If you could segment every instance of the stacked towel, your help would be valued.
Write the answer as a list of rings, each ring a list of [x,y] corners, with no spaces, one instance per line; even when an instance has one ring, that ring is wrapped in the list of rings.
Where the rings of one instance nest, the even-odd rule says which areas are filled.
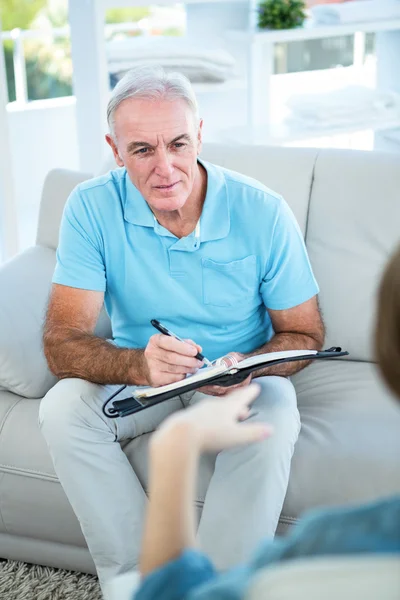
[[[328,93],[309,95],[300,95],[292,96],[286,104],[292,110],[291,122],[297,126],[313,128],[323,128],[340,127],[348,125],[369,124],[373,125],[380,121],[400,121],[400,94],[375,90],[359,86],[349,86],[340,90]]]
[[[184,74],[193,82],[222,82],[232,78],[236,75],[235,60],[228,52],[222,49],[207,49],[202,46],[197,46],[183,38],[145,37],[147,38],[134,38],[108,42],[107,47],[107,53],[109,70],[117,79],[121,78],[126,71],[136,66],[151,65],[160,65],[169,71],[178,71]]]
[[[317,24],[346,24],[362,22],[368,22],[396,18],[400,18],[400,0],[355,0],[350,2],[315,6],[310,10],[313,18]]]

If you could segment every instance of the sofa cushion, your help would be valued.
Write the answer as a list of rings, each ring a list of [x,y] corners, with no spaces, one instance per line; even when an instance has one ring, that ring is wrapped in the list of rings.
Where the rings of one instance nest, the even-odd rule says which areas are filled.
[[[318,157],[315,169],[309,210],[306,243],[313,269],[320,288],[320,301],[327,328],[327,345],[343,346],[349,351],[353,360],[373,360],[372,331],[375,309],[376,290],[383,267],[394,248],[400,241],[400,156],[392,154],[360,152],[324,151]]]
[[[9,392],[0,391],[0,534],[5,533],[78,547],[86,546],[78,521],[57,478],[47,446],[38,426],[39,399],[25,399]],[[124,442],[122,446],[146,491],[148,488],[148,446],[150,435],[145,433],[134,440]],[[215,460],[214,455],[206,455],[201,459],[197,508],[197,519],[199,520],[206,490],[213,471]]]
[[[292,378],[297,392],[302,425],[301,432],[294,452],[288,489],[281,520],[288,523],[311,508],[348,503],[360,503],[400,492],[400,402],[395,401],[383,385],[374,364],[342,360],[313,363]]]
[[[0,299],[0,387],[28,398],[42,397],[55,384],[56,378],[49,372],[42,348],[42,328],[55,262],[55,251],[37,246],[26,251],[4,265],[0,270],[0,288],[2,292]]]
[[[240,172],[259,181],[272,190],[283,196],[291,208],[299,224],[301,231],[305,234],[310,192],[313,176],[313,172],[318,150],[314,149],[281,148],[277,147],[236,145],[204,144],[201,157],[225,168]]]
[[[24,399],[8,392],[0,392],[0,530],[10,534],[84,547],[85,543],[78,522],[55,473],[45,440],[41,434],[38,425],[39,399]]]

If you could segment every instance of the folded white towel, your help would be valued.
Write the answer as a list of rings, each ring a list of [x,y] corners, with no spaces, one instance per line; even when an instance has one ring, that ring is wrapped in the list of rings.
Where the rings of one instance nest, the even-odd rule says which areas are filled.
[[[349,2],[325,5],[317,5],[311,9],[312,16],[317,24],[341,24],[362,22],[366,22],[396,18],[400,18],[400,0],[354,0]]]
[[[395,120],[400,119],[400,95],[393,92],[385,92],[357,86],[349,86],[335,92],[311,95],[300,95],[292,96],[287,103],[292,112],[292,118],[301,121],[304,126],[316,127],[337,126],[359,123],[375,122],[380,119]]]
[[[167,57],[172,59],[186,58],[184,59],[194,58],[200,60],[206,60],[222,67],[234,67],[236,62],[233,56],[228,52],[221,48],[208,48],[191,42],[185,38],[169,38],[152,36],[148,37],[131,38],[120,40],[114,40],[107,43],[106,47],[107,57],[109,61],[126,61],[132,59],[148,59],[152,60],[163,59]]]
[[[107,47],[108,66],[109,72],[116,75],[117,79],[121,78],[126,71],[132,68],[145,65],[159,65],[170,71],[179,71],[188,77],[191,82],[223,82],[237,76],[235,60],[231,54],[222,48],[209,48],[195,44],[184,38],[146,37],[144,38],[133,38],[108,42]]]
[[[133,68],[146,65],[153,66],[161,65],[166,71],[177,71],[185,75],[192,83],[207,82],[223,82],[236,76],[236,71],[231,68],[222,67],[210,61],[193,58],[185,58],[181,57],[173,58],[167,56],[163,58],[144,58],[136,57],[128,61],[113,61],[109,63],[108,68],[109,72],[117,75],[118,80],[129,70]]]
[[[389,130],[384,133],[384,138],[388,139],[390,142],[398,144],[400,150],[400,128],[394,128],[396,129]]]

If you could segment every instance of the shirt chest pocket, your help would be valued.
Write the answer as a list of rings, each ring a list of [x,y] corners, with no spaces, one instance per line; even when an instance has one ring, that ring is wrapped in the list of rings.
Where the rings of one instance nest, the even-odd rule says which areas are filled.
[[[217,262],[211,259],[203,258],[202,263],[203,295],[203,304],[223,307],[236,305],[242,301],[251,298],[254,294],[258,287],[257,285],[256,256],[250,255],[243,259],[230,262]]]

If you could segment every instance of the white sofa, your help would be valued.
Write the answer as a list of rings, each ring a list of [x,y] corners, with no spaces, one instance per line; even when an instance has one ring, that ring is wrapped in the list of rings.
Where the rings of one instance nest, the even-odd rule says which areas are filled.
[[[349,359],[314,364],[293,378],[297,393],[303,428],[295,450],[288,490],[278,530],[282,533],[308,509],[315,507],[362,502],[400,492],[400,411],[379,379],[373,359],[372,336],[376,289],[383,265],[400,238],[400,159],[397,155],[325,150],[211,145],[204,148],[202,158],[253,176],[284,196],[292,208],[304,233],[313,268],[321,289],[320,301],[327,328],[326,347],[339,344],[350,352]],[[87,174],[59,170],[49,173],[44,186],[36,245],[5,264],[0,273],[0,557],[94,573],[94,567],[76,518],[56,477],[45,443],[38,430],[37,417],[40,400],[56,380],[48,371],[41,347],[41,330],[54,266],[60,218],[68,194],[77,183],[87,178]],[[126,444],[123,448],[146,488],[147,434]],[[199,485],[203,495],[212,472],[212,465],[201,473]],[[103,314],[97,329],[99,335],[110,335],[109,319]]]

